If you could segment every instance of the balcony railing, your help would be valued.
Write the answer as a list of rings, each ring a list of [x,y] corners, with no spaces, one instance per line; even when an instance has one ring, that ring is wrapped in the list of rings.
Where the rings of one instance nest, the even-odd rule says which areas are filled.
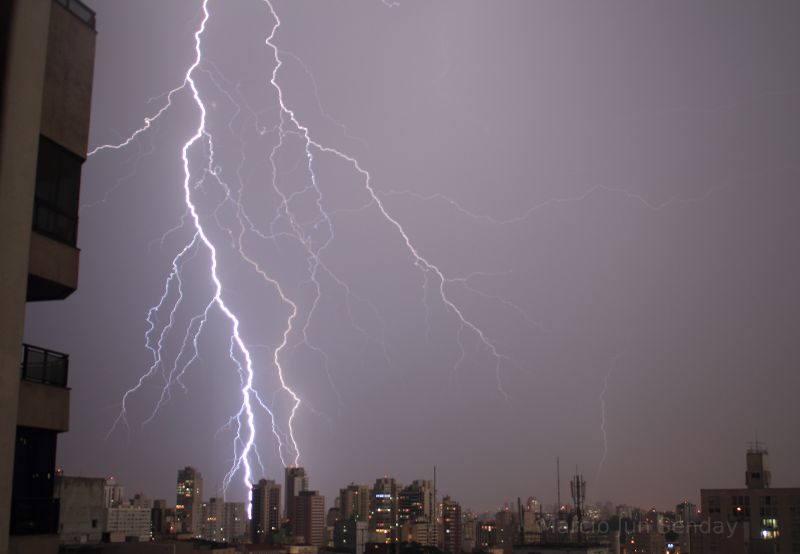
[[[10,534],[15,535],[44,534],[58,534],[60,499],[52,498],[21,498],[13,500],[11,509],[10,528]]]
[[[93,29],[95,29],[95,20],[96,22],[95,12],[92,10],[79,0],[54,0],[59,4],[66,8],[88,26]]]
[[[26,344],[23,344],[21,368],[21,378],[28,381],[60,387],[67,387],[69,355],[44,349]]]

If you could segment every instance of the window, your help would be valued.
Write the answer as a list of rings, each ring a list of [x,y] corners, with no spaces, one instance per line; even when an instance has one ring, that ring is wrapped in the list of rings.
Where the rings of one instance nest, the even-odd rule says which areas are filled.
[[[33,229],[38,232],[60,242],[74,246],[77,240],[78,206],[82,159],[47,138],[40,136],[38,157],[33,220]]]

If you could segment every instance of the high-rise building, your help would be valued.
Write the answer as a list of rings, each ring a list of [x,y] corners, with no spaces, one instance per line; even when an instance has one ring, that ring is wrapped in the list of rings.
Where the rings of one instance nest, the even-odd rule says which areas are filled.
[[[461,554],[462,550],[462,525],[461,508],[459,503],[445,496],[442,501],[442,511],[441,515],[442,521],[442,550],[448,554]]]
[[[394,478],[386,477],[377,479],[371,492],[370,515],[370,530],[380,533],[385,536],[385,542],[392,542],[395,538],[395,534],[398,529],[397,524],[397,485]]]
[[[232,543],[241,541],[246,536],[247,528],[246,524],[247,522],[246,505],[242,502],[225,502],[224,504],[222,528],[223,542],[227,542]]]
[[[154,536],[161,536],[170,535],[177,532],[176,518],[174,509],[168,507],[166,499],[158,499],[153,501],[151,516],[151,525]]]
[[[274,537],[280,531],[281,515],[280,506],[281,486],[272,480],[261,479],[257,484],[253,485],[251,493],[251,521],[250,525],[251,541],[256,544],[273,542]]]
[[[203,540],[222,543],[232,543],[240,541],[246,535],[246,519],[245,504],[237,502],[225,502],[223,498],[213,497],[202,503],[201,518],[201,536]]]
[[[26,302],[64,299],[77,289],[79,251],[76,247],[81,166],[86,158],[96,38],[94,13],[78,0],[5,0],[0,3],[0,254],[0,513],[0,552],[45,554],[58,551],[59,503],[54,497],[54,487],[57,434],[68,430],[70,393],[67,387],[68,356],[46,348],[22,344]]]
[[[208,541],[219,542],[223,542],[223,532],[222,527],[224,499],[213,497],[201,503],[201,511],[200,534],[201,538]]]
[[[298,543],[319,547],[325,546],[326,542],[325,498],[316,491],[303,490],[294,499],[294,534]]]
[[[728,528],[728,533],[690,533],[692,554],[704,554],[710,552],[724,552],[729,554],[756,552],[800,552],[800,488],[771,488],[771,476],[768,466],[768,451],[762,444],[756,443],[747,451],[745,488],[733,489],[701,489],[701,518]]]
[[[104,499],[105,507],[108,508],[116,507],[122,504],[124,493],[124,487],[118,482],[114,476],[111,476],[106,479],[104,490]]]
[[[474,513],[469,510],[462,512],[462,539],[461,543],[463,552],[473,552],[476,548],[476,531],[477,519]]]
[[[493,550],[497,544],[497,527],[495,521],[478,521],[476,525],[476,549],[480,551],[486,551]]]
[[[369,521],[370,495],[369,486],[352,483],[345,488],[340,489],[339,502],[341,512],[340,516],[342,520]]]
[[[179,532],[191,534],[197,538],[202,534],[202,517],[203,481],[201,473],[195,468],[188,466],[178,471],[177,480],[176,513]]]
[[[431,482],[426,480],[415,480],[409,485],[401,489],[398,493],[398,521],[401,525],[407,521],[432,521],[433,514],[432,510],[434,502],[433,499],[433,487]]]
[[[291,466],[285,468],[285,513],[288,529],[292,534],[294,531],[294,526],[295,500],[301,491],[308,490],[308,477],[304,468]]]

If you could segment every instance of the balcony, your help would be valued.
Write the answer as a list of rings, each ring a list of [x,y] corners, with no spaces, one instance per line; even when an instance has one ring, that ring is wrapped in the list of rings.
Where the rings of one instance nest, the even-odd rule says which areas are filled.
[[[31,535],[56,534],[58,531],[60,503],[58,498],[22,498],[13,500],[11,510],[10,535]]]
[[[68,364],[69,359],[67,354],[48,350],[27,344],[23,344],[21,368],[21,378],[26,381],[65,388],[67,388]]]
[[[70,393],[67,387],[68,371],[68,355],[25,344],[22,351],[20,393],[17,420],[17,425],[63,432],[68,430]]]

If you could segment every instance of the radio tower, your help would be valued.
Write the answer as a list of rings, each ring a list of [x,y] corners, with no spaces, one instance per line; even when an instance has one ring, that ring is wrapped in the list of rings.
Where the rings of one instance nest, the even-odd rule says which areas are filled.
[[[570,484],[572,497],[575,507],[575,513],[577,521],[577,530],[578,542],[582,542],[582,529],[583,511],[585,502],[586,488],[586,483],[582,475],[578,474],[576,469],[576,473]]]

